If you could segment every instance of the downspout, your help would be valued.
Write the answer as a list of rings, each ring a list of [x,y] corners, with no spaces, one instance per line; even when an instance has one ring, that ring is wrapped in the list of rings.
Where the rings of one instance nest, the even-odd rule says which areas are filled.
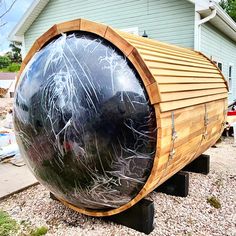
[[[201,51],[201,25],[207,22],[212,19],[216,16],[217,11],[215,7],[211,7],[210,9],[212,10],[210,14],[206,17],[202,19],[200,19],[200,15],[196,10],[195,13],[195,29],[194,46],[194,50],[199,51]]]

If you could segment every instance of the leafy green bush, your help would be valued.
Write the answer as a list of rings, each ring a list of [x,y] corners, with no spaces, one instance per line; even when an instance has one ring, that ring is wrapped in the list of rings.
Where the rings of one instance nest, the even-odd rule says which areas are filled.
[[[0,69],[8,67],[11,63],[11,60],[6,56],[0,56]]]
[[[12,63],[6,68],[8,72],[16,72],[20,70],[20,64],[16,63]]]

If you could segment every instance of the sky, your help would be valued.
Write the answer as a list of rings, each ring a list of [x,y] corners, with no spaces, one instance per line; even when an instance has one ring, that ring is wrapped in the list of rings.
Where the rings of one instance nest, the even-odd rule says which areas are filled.
[[[19,21],[33,1],[34,0],[17,0],[13,7],[12,8],[0,21],[0,25],[2,25],[2,23],[7,22],[7,24],[1,27],[0,28],[0,55],[2,55],[8,51],[9,51],[9,46],[10,42],[7,38],[11,31],[14,27]],[[14,0],[0,0],[0,15],[5,12],[6,9],[10,6],[13,1]]]

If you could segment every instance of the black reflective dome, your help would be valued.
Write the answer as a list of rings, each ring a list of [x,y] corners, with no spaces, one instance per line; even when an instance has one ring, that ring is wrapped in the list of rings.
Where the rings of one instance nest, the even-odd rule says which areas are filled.
[[[81,208],[94,209],[103,209],[116,208],[130,201],[142,188],[150,174],[154,158],[156,143],[156,122],[153,108],[149,104],[148,98],[140,77],[133,66],[121,52],[107,41],[96,35],[83,32],[75,32],[68,35],[63,35],[55,39],[34,55],[21,75],[16,93],[14,107],[14,123],[20,150],[28,165],[41,183],[45,185],[57,196]]]

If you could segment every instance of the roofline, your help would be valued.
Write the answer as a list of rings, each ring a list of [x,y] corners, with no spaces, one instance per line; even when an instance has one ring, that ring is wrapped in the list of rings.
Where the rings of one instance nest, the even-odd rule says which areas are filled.
[[[223,21],[231,27],[235,32],[236,34],[236,22],[234,22],[234,21],[222,8],[218,3],[214,3],[214,6],[217,11],[217,13]],[[236,42],[236,37],[235,40]]]
[[[10,33],[8,37],[9,41],[14,41],[23,42],[24,40],[24,34],[32,24],[50,0],[36,0],[32,2],[32,3],[20,20]],[[216,8],[217,12],[216,14],[234,31],[235,31],[235,37],[236,35],[236,24],[233,20],[220,6],[216,1],[219,1],[217,0],[207,0],[209,3],[209,7],[213,5]],[[196,5],[197,1],[198,0],[186,0],[189,2],[195,5]],[[31,24],[27,26],[25,22],[30,22],[29,21],[33,22]],[[231,37],[235,42],[236,40],[236,36],[235,38],[233,34],[233,37]],[[36,13],[33,15],[34,11]]]
[[[24,27],[25,24],[28,20],[34,11],[35,11],[39,8],[40,4],[44,6],[42,8],[34,18],[33,16],[33,21],[34,21],[44,8],[47,4],[50,1],[48,0],[34,0],[28,8],[24,14],[16,25],[12,30],[8,36],[8,38],[10,41],[14,41],[23,42],[24,36],[23,34],[19,35],[19,30]],[[24,33],[26,32],[28,28],[24,31]]]

